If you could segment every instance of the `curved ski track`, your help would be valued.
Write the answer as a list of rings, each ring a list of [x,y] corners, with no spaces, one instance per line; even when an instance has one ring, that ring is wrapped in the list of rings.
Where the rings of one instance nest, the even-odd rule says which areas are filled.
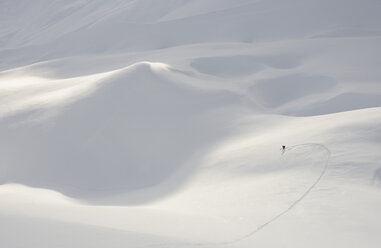
[[[312,191],[321,180],[327,170],[331,156],[331,152],[325,145],[317,143],[304,143],[306,144],[301,144],[288,147],[286,150],[291,150],[294,148],[304,146],[314,146],[322,148],[326,151],[327,155],[324,166],[321,172],[318,177],[302,195],[297,199],[288,207],[270,219],[266,222],[262,224],[254,230],[240,237],[233,240],[224,242],[196,243],[175,243],[159,244],[155,244],[144,246],[140,246],[141,248],[146,247],[168,247],[172,246],[177,247],[191,247],[214,246],[223,246],[230,245],[236,243],[253,236],[258,232],[265,228],[267,226],[273,223],[293,209],[297,205]]]

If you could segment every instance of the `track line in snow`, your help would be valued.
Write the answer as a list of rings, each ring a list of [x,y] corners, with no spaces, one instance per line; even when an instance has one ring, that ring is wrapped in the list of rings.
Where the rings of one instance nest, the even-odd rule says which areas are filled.
[[[262,224],[254,230],[240,237],[233,240],[224,242],[196,243],[179,243],[157,244],[142,246],[140,247],[168,247],[172,246],[179,247],[192,247],[215,246],[222,246],[231,245],[237,243],[253,236],[258,232],[279,219],[290,211],[302,201],[316,186],[319,183],[326,172],[328,167],[330,158],[331,156],[331,152],[325,145],[317,143],[304,143],[306,144],[301,144],[288,147],[286,150],[291,150],[297,147],[306,146],[315,146],[320,147],[326,151],[327,155],[324,166],[321,172],[318,177],[302,195],[297,199],[289,206],[285,209],[270,219],[266,222]]]
[[[308,143],[310,144],[306,144],[296,145],[289,148],[290,149],[301,146],[310,145],[318,146],[323,148],[327,153],[327,157],[322,171],[321,172],[319,176],[307,190],[297,199],[286,209],[281,212],[268,221],[261,225],[255,230],[251,232],[246,235],[239,238],[235,240],[223,243],[220,244],[223,245],[227,244],[226,245],[235,243],[241,241],[254,235],[261,230],[270,224],[271,224],[286,214],[290,211],[306,197],[315,187],[321,180],[324,175],[325,174],[328,167],[330,156],[331,158],[331,151],[325,146],[321,144],[313,143]]]

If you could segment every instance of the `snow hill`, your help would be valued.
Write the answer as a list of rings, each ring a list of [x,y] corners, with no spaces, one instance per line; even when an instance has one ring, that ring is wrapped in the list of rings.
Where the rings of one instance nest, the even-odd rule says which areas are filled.
[[[1,0],[0,6],[0,245],[5,248],[100,247],[116,248],[259,247],[307,247],[378,248],[381,242],[381,86],[381,16],[381,2],[376,0],[119,0],[102,1],[98,0]]]

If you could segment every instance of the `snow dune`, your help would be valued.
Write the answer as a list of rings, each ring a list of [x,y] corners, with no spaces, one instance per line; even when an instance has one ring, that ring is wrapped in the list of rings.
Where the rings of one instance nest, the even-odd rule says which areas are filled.
[[[381,6],[377,1],[225,0],[185,0],[71,1],[17,1],[3,0],[0,4],[0,236],[3,247],[300,247],[378,247],[380,242],[381,172],[381,85],[380,62]],[[280,151],[281,145],[287,145],[285,152]]]
[[[213,92],[200,92],[196,89],[180,87],[166,78],[164,71],[170,70],[163,64],[145,62],[136,64],[123,69],[98,75],[91,79],[86,77],[46,82],[42,89],[27,90],[22,99],[31,91],[30,101],[45,101],[45,110],[29,110],[34,105],[30,102],[22,115],[13,117],[3,123],[2,134],[6,143],[12,144],[4,155],[5,163],[11,165],[7,170],[7,181],[18,182],[34,186],[51,188],[70,194],[77,194],[72,187],[95,194],[104,194],[104,190],[118,191],[130,190],[155,185],[176,170],[188,157],[209,145],[230,129],[219,123],[222,118],[226,119],[237,105],[242,102],[239,96],[222,90]],[[28,151],[22,156],[15,156],[21,151]],[[37,136],[38,146],[33,145]],[[36,165],[32,168],[28,166],[31,162]],[[74,93],[65,97],[67,91]],[[223,110],[231,105],[232,110]],[[76,102],[72,95],[79,97]],[[89,178],[89,172],[94,176]]]

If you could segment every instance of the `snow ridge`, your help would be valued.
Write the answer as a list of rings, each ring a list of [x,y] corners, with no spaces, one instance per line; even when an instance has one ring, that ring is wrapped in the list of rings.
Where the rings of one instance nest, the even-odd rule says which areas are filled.
[[[63,0],[1,0],[0,5],[0,196],[0,239],[6,248],[27,247],[113,248],[159,246],[199,246],[312,248],[329,247],[345,248],[356,247],[378,248],[380,243],[381,217],[380,177],[381,121],[381,28],[381,4],[374,0],[160,0]],[[283,155],[278,152],[282,145],[289,147]]]

